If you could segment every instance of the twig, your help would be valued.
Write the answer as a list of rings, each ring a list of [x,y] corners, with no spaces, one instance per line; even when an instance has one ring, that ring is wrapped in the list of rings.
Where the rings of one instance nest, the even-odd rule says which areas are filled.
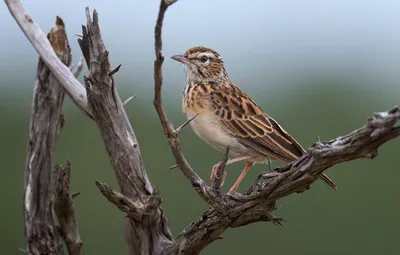
[[[162,70],[162,66],[164,59],[162,52],[162,39],[161,37],[163,20],[167,9],[171,5],[177,1],[170,1],[161,0],[159,10],[158,16],[155,27],[155,53],[156,59],[154,62],[154,99],[153,103],[158,115],[169,143],[172,152],[176,160],[176,164],[195,189],[199,195],[199,196],[208,201],[211,202],[210,192],[206,191],[211,189],[196,173],[189,164],[181,151],[179,139],[177,138],[176,133],[163,108],[161,90],[163,81]]]
[[[79,255],[83,254],[83,246],[81,238],[78,229],[77,218],[76,220],[74,205],[73,195],[71,194],[69,189],[70,187],[71,164],[69,160],[67,160],[65,166],[56,165],[54,169],[54,196],[55,194],[54,210],[57,216],[60,227],[60,231],[70,255]]]
[[[154,208],[158,208],[161,204],[161,199],[158,195],[154,195],[149,197],[145,203],[138,201],[135,202],[128,198],[122,194],[116,191],[106,184],[96,181],[95,184],[99,188],[101,192],[108,200],[119,208],[123,212],[127,213],[128,217],[132,218],[137,221],[143,221],[145,217],[155,216],[151,213],[154,211]],[[150,219],[150,221],[156,221],[159,219],[155,218],[156,219]]]

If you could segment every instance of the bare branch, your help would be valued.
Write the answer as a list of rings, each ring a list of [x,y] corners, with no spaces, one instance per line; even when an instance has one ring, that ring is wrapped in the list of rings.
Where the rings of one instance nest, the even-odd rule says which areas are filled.
[[[14,18],[39,55],[55,77],[61,84],[65,90],[77,106],[80,109],[91,118],[91,112],[87,100],[85,88],[81,86],[80,82],[76,79],[70,70],[60,60],[57,56],[55,51],[52,48],[45,34],[38,26],[31,16],[19,0],[4,0],[11,14]]]
[[[168,119],[167,115],[164,110],[162,104],[162,100],[161,89],[163,81],[162,70],[162,66],[164,59],[162,52],[162,39],[161,37],[163,20],[167,9],[171,5],[177,1],[171,1],[161,0],[160,3],[159,12],[155,27],[155,53],[156,59],[154,63],[154,81],[155,91],[153,103],[159,117],[165,133],[168,139],[171,150],[176,160],[176,164],[195,189],[199,195],[201,197],[210,203],[215,200],[214,197],[209,197],[210,193],[206,191],[211,189],[196,173],[189,164],[181,151],[179,139],[178,139],[176,134],[180,132],[175,131],[172,124]]]
[[[29,140],[27,148],[27,155],[25,171],[24,188],[25,189],[24,198],[25,232],[28,239],[28,245],[27,250],[29,254],[60,254],[62,251],[61,239],[54,224],[52,213],[52,189],[51,185],[52,177],[52,167],[53,153],[56,147],[56,143],[63,119],[61,113],[64,96],[64,90],[43,61],[39,59],[34,91],[32,110],[30,119]],[[56,24],[51,30],[48,36],[51,45],[58,56],[57,60],[61,63],[58,57],[63,61],[63,68],[69,69],[66,65],[71,63],[71,55],[63,21],[57,16]]]
[[[125,237],[133,254],[142,254],[142,251],[146,251],[150,254],[161,254],[165,247],[172,244],[172,236],[168,227],[168,222],[160,205],[154,202],[152,207],[147,207],[148,215],[152,215],[151,219],[158,219],[145,221],[141,220],[140,210],[133,208],[140,208],[155,196],[154,192],[144,167],[138,143],[125,111],[123,104],[117,92],[113,76],[110,76],[110,69],[109,54],[102,39],[99,24],[98,13],[94,10],[92,19],[88,8],[86,8],[87,25],[82,28],[83,38],[78,40],[89,69],[89,76],[85,78],[85,83],[90,107],[92,111],[93,118],[96,122],[102,137],[121,190],[121,194],[117,193],[104,184],[96,183],[107,198],[125,211],[129,211],[128,216],[132,215],[126,223],[126,230]]]
[[[74,203],[73,197],[69,190],[70,184],[70,171],[71,164],[68,159],[64,167],[60,165],[56,165],[54,169],[54,193],[55,197],[54,206],[54,210],[59,222],[61,235],[65,243],[70,255],[79,255],[83,254],[83,246],[81,238],[78,230],[78,226],[75,214]]]

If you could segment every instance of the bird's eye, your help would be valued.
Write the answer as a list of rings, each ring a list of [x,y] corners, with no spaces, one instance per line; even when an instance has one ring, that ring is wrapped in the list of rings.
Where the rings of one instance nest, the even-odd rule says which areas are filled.
[[[200,60],[202,61],[200,62],[204,62],[202,63],[207,62],[208,58],[207,56],[202,56]]]

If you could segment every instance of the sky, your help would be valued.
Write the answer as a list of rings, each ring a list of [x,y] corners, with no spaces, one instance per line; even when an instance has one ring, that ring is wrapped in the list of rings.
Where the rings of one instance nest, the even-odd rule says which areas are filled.
[[[272,84],[304,78],[314,79],[350,79],[372,84],[380,83],[386,86],[396,86],[399,79],[400,35],[400,1],[344,0],[285,0],[264,1],[206,0],[180,0],[169,9],[165,19],[163,32],[164,46],[164,55],[169,59],[165,63],[165,70],[174,80],[176,75],[183,76],[181,67],[168,58],[172,55],[182,53],[192,46],[201,45],[215,49],[223,56],[229,75],[242,83],[252,77],[258,77]],[[126,67],[126,75],[142,76],[146,80],[151,74],[154,57],[154,39],[153,32],[159,4],[159,0],[125,1],[43,1],[28,0],[23,3],[35,20],[45,32],[49,31],[57,14],[64,19],[75,59],[81,57],[75,34],[80,34],[81,25],[85,23],[84,7],[96,8],[100,14],[100,23],[106,45],[111,54],[112,61]],[[4,80],[21,71],[34,76],[37,54],[14,22],[4,3],[0,8],[0,26],[3,36],[0,42],[0,56],[4,61],[0,61],[0,74]],[[0,90],[16,89],[3,84]],[[253,86],[247,82],[241,86]]]

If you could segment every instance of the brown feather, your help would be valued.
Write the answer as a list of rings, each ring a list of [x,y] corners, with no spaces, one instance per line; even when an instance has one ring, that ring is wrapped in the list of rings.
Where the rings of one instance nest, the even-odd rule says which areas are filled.
[[[211,93],[211,105],[217,113],[218,109],[224,108],[229,106],[232,114],[216,114],[221,118],[221,122],[233,136],[237,137],[240,143],[257,151],[261,154],[277,159],[285,163],[289,163],[301,157],[305,152],[301,145],[280,126],[275,120],[270,117],[247,95],[232,84],[228,85],[213,85]],[[336,189],[336,184],[324,174],[320,174],[318,177],[334,189]]]

